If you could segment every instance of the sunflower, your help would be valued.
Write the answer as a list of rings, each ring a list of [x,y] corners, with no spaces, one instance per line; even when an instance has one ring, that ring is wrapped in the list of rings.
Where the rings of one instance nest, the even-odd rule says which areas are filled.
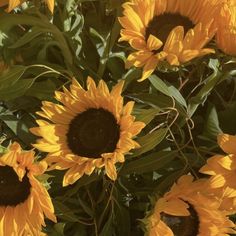
[[[106,173],[110,179],[115,180],[117,176],[115,165],[116,162],[124,162],[124,154],[140,145],[131,138],[138,134],[145,125],[143,122],[137,122],[131,114],[134,104],[131,100],[123,107],[123,99],[121,95],[123,85],[123,81],[119,82],[110,92],[105,82],[101,80],[97,87],[92,78],[88,77],[87,82],[87,90],[84,90],[74,78],[70,87],[70,91],[64,88],[64,92],[56,92],[55,97],[62,105],[49,102],[43,102],[42,112],[38,112],[39,115],[51,121],[37,120],[39,126],[31,129],[34,134],[43,137],[33,146],[40,150],[49,153],[46,160],[51,166],[50,169],[69,169],[64,176],[63,186],[72,184],[85,174],[89,175],[93,172],[95,168],[101,168],[105,166]]]
[[[204,189],[203,187],[206,180],[193,181],[193,176],[185,175],[180,178],[177,183],[172,186],[171,190],[167,193],[155,203],[155,206],[152,214],[145,220],[147,225],[147,231],[146,235],[151,236],[204,236],[208,235],[215,236],[228,235],[236,232],[234,229],[235,225],[227,217],[226,213],[219,210],[220,202],[217,198],[204,194]]]
[[[217,140],[218,138],[218,144],[227,155],[216,155],[212,157],[207,160],[207,164],[203,166],[200,170],[200,172],[211,176],[209,180],[210,185],[213,190],[221,192],[222,190],[226,191],[224,198],[225,202],[223,203],[229,207],[222,207],[227,210],[232,210],[236,212],[236,184],[235,180],[236,176],[236,136],[225,134],[219,134]]]
[[[0,7],[7,5],[8,5],[7,12],[11,12],[12,10],[20,5],[24,2],[26,2],[26,0],[0,0]],[[53,14],[54,8],[54,0],[45,0],[46,3],[48,7],[52,14]]]
[[[234,0],[224,0],[222,4],[219,4],[218,11],[218,16],[215,21],[217,26],[216,39],[217,46],[225,53],[231,55],[236,55],[236,48],[235,43],[231,43],[236,41],[236,1]]]
[[[37,176],[42,174],[48,166],[45,162],[37,163],[39,164],[34,163],[34,151],[22,151],[20,145],[15,142],[9,146],[8,150],[4,154],[0,156],[0,236],[27,236],[31,235],[38,236],[45,235],[41,232],[42,226],[45,226],[44,215],[52,221],[56,222],[56,218],[54,214],[54,209],[49,194],[45,188],[36,178]]]
[[[211,53],[215,50],[203,47],[211,40],[215,33],[215,27],[213,27],[213,19],[215,11],[211,6],[213,5],[211,1],[203,0],[194,0],[190,1],[186,0],[132,0],[123,4],[124,11],[123,12],[124,16],[119,18],[120,23],[124,29],[121,30],[121,37],[118,41],[128,41],[129,43],[136,51],[132,53],[128,56],[126,66],[144,67],[142,77],[139,81],[143,81],[149,76],[150,76],[160,62],[165,61],[174,66],[178,66],[182,63],[185,63],[196,57]]]

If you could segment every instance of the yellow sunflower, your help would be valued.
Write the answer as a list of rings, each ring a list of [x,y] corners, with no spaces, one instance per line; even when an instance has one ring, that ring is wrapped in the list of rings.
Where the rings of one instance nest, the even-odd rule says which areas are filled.
[[[218,144],[227,155],[216,155],[212,157],[207,160],[207,164],[203,166],[200,170],[200,172],[206,174],[211,175],[209,182],[211,188],[218,192],[223,196],[221,193],[222,189],[225,192],[224,197],[225,201],[223,205],[225,210],[231,210],[235,211],[236,207],[236,180],[235,182],[236,176],[236,136],[225,134],[218,134]]]
[[[135,122],[135,117],[131,115],[134,104],[131,100],[123,107],[123,98],[121,95],[123,84],[122,80],[110,92],[105,82],[101,80],[97,87],[92,78],[88,77],[87,82],[87,90],[86,92],[74,78],[70,87],[70,91],[64,88],[64,92],[56,92],[55,97],[62,105],[49,102],[43,102],[42,112],[38,112],[39,115],[51,121],[37,120],[39,126],[31,129],[34,134],[41,137],[34,146],[38,149],[45,152],[49,152],[46,161],[51,165],[51,169],[69,169],[64,176],[63,186],[72,184],[85,174],[89,175],[93,172],[95,168],[101,168],[105,166],[106,173],[110,179],[115,180],[117,177],[115,162],[124,162],[124,154],[135,148],[139,147],[139,144],[132,139],[137,135],[145,125],[143,122]]]
[[[45,226],[44,215],[52,221],[56,222],[56,218],[54,214],[54,209],[49,194],[45,188],[36,178],[37,176],[42,174],[48,166],[45,162],[37,163],[39,164],[34,163],[34,151],[22,151],[20,145],[15,142],[9,148],[6,153],[0,156],[0,236],[27,236],[31,235],[38,236],[45,235],[41,232],[42,226]]]
[[[236,231],[234,230],[235,224],[228,219],[226,213],[219,210],[220,202],[217,198],[211,197],[203,192],[202,192],[205,180],[200,180],[193,182],[193,176],[185,175],[180,178],[173,186],[169,192],[168,192],[156,202],[153,212],[146,220],[147,227],[147,231],[146,235],[151,236],[209,236],[207,235],[216,236],[228,235],[231,233],[235,233]]]
[[[24,2],[26,2],[26,0],[0,0],[0,7],[7,5],[8,5],[7,12],[10,12],[15,8],[20,5]],[[54,4],[55,4],[54,0],[45,0],[46,3],[48,7],[52,14],[53,14],[54,8]]]
[[[218,16],[215,21],[217,26],[216,39],[217,46],[224,52],[227,54],[232,55],[236,55],[236,46],[234,42],[236,41],[236,1],[234,0],[224,0],[222,4],[219,4],[218,9]]]
[[[160,62],[165,60],[171,65],[177,66],[183,63],[187,62],[196,57],[211,53],[215,50],[203,47],[211,40],[215,33],[215,27],[212,26],[215,10],[211,1],[203,0],[144,0],[132,0],[123,4],[124,9],[123,14],[125,16],[118,18],[123,28],[121,31],[121,37],[118,41],[128,41],[131,46],[137,51],[130,54],[127,59],[127,67],[133,66],[138,67],[143,67],[143,73],[142,78],[138,81],[142,81],[149,77]]]

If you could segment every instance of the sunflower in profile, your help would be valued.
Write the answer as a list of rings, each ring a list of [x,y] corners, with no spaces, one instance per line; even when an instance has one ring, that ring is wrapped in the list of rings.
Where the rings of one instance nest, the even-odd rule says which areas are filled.
[[[228,235],[236,232],[234,229],[235,225],[233,222],[228,219],[226,214],[218,209],[221,202],[217,198],[204,194],[204,184],[206,180],[201,179],[197,181],[193,181],[193,176],[185,175],[180,178],[172,187],[170,191],[157,201],[152,213],[145,221],[147,225],[147,236],[208,236],[206,235],[217,236]]]
[[[236,55],[236,46],[234,42],[236,41],[236,1],[234,0],[224,0],[223,3],[218,5],[218,16],[215,21],[217,28],[216,37],[216,41],[218,48],[219,48],[225,53],[231,55]]]
[[[20,5],[24,2],[26,2],[26,0],[0,0],[0,7],[7,5],[8,5],[7,12],[11,12],[12,10]],[[46,0],[43,2],[46,2],[48,8],[53,15],[55,0]],[[41,2],[39,0],[37,1]]]
[[[217,138],[218,138],[218,144],[227,155],[216,155],[212,157],[207,160],[207,164],[203,166],[200,170],[200,172],[211,176],[209,180],[210,187],[217,192],[217,190],[220,194],[222,190],[226,191],[224,195],[224,210],[232,210],[236,212],[236,180],[235,182],[236,176],[236,136],[231,135],[227,134],[219,134]]]
[[[124,162],[124,154],[135,148],[139,147],[139,144],[132,138],[137,135],[145,125],[143,122],[135,121],[135,117],[131,115],[134,104],[131,100],[123,107],[123,98],[121,95],[123,84],[122,80],[110,92],[105,82],[101,80],[97,87],[93,80],[88,76],[87,83],[87,90],[83,89],[74,78],[70,87],[70,91],[64,88],[64,92],[56,91],[55,98],[62,104],[57,104],[49,102],[43,102],[42,112],[38,112],[39,115],[51,121],[41,120],[36,120],[39,126],[31,129],[34,134],[43,137],[33,146],[40,150],[49,153],[46,160],[51,166],[50,169],[69,169],[64,176],[63,186],[72,184],[85,174],[89,175],[93,172],[95,168],[101,168],[105,166],[106,173],[110,179],[115,180],[117,177],[115,162]]]
[[[186,0],[132,0],[123,4],[123,16],[119,20],[123,28],[121,31],[121,37],[118,41],[128,41],[129,43],[136,51],[132,53],[128,56],[126,66],[144,67],[142,77],[139,81],[143,81],[149,76],[150,76],[160,62],[165,61],[174,66],[178,66],[189,61],[194,58],[205,55],[205,54],[214,53],[215,50],[203,47],[211,40],[215,33],[215,27],[212,25],[215,11],[211,2],[206,0],[194,0],[190,1]]]
[[[8,150],[4,154],[0,155],[0,236],[27,236],[31,235],[38,236],[45,235],[41,232],[42,226],[45,226],[44,215],[52,221],[56,222],[56,218],[54,214],[54,209],[49,195],[46,189],[36,178],[44,172],[48,165],[43,162],[36,164],[34,161],[34,151],[22,151],[20,145],[15,142],[9,146]]]

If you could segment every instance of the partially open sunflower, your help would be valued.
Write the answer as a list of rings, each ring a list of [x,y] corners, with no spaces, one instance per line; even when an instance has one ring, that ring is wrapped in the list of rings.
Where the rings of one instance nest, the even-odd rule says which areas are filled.
[[[231,55],[236,55],[236,43],[235,45],[236,37],[236,1],[234,0],[224,0],[222,4],[218,4],[218,15],[215,20],[217,28],[216,37],[216,42],[218,47],[225,53]]]
[[[227,134],[218,134],[218,142],[219,146],[223,149],[223,151],[227,153],[226,155],[216,155],[211,157],[207,160],[207,164],[203,166],[200,170],[201,173],[207,174],[211,176],[209,180],[209,184],[210,188],[214,189],[215,192],[223,196],[222,191],[224,191],[224,200],[221,208],[230,212],[235,213],[236,211],[236,180],[235,182],[236,176],[236,136],[231,135]]]
[[[43,226],[45,226],[44,215],[52,221],[56,222],[56,218],[54,214],[54,209],[49,195],[45,187],[35,178],[44,172],[47,166],[44,162],[38,164],[34,163],[34,151],[22,151],[20,145],[17,143],[13,143],[7,152],[0,156],[0,236],[39,236],[44,235],[41,231]]]
[[[64,176],[63,186],[72,184],[85,174],[89,175],[93,172],[95,168],[101,168],[105,166],[106,173],[110,179],[115,180],[117,177],[115,162],[124,162],[124,154],[135,148],[139,147],[139,144],[132,138],[137,135],[145,125],[143,122],[134,122],[135,118],[131,114],[134,104],[131,100],[123,107],[123,98],[121,95],[123,82],[119,82],[110,92],[105,82],[101,80],[97,87],[94,81],[89,77],[87,80],[87,90],[86,92],[74,78],[69,92],[65,87],[63,92],[56,91],[56,99],[62,104],[57,104],[49,102],[43,102],[42,108],[43,112],[38,112],[39,115],[51,121],[37,120],[39,126],[31,129],[34,134],[42,137],[34,146],[40,150],[45,152],[49,152],[46,161],[51,165],[50,169],[69,169]]]
[[[26,0],[0,0],[0,7],[7,5],[8,5],[8,8],[6,10],[7,12],[11,12],[12,10],[20,5],[24,2],[26,2]],[[54,4],[55,4],[54,0],[45,0],[46,3],[48,8],[51,12],[52,14],[54,10]],[[39,2],[41,1],[39,0],[38,0]]]
[[[128,41],[131,46],[137,51],[130,54],[127,59],[127,67],[134,66],[139,67],[143,67],[143,74],[140,81],[144,80],[149,76],[150,76],[160,62],[166,61],[171,65],[177,66],[183,63],[187,62],[196,57],[215,52],[213,51],[215,50],[203,47],[211,40],[215,33],[215,27],[213,27],[213,19],[215,12],[210,1],[204,0],[144,0],[132,0],[122,5],[124,9],[123,14],[125,16],[118,18],[123,28],[121,31],[121,36],[120,41]]]
[[[193,177],[186,175],[180,178],[177,183],[172,186],[171,190],[156,202],[153,212],[146,220],[147,226],[147,234],[145,235],[152,236],[207,236],[209,235],[214,236],[219,236],[232,234],[236,232],[234,229],[235,225],[227,216],[226,213],[219,210],[221,200],[204,193],[204,183],[206,180],[201,180],[193,182]]]

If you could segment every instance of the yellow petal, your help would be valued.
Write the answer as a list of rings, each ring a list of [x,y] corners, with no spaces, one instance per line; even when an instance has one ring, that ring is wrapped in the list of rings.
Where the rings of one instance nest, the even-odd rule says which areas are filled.
[[[174,51],[175,53],[176,49],[176,46],[179,45],[180,41],[182,43],[184,35],[184,28],[182,26],[178,26],[174,28],[169,34],[167,39],[163,50],[167,52],[171,52]],[[177,43],[179,44],[176,44]]]
[[[219,146],[223,149],[223,151],[229,154],[236,154],[236,136],[231,135],[227,134],[219,134],[217,138]]]
[[[113,160],[109,159],[106,159],[105,162],[105,167],[106,173],[109,178],[114,181],[115,179],[116,181],[117,175],[116,168],[114,162],[113,164]]]
[[[162,41],[161,41],[153,35],[151,33],[148,38],[147,44],[148,48],[151,52],[153,50],[157,50],[163,45]]]
[[[46,0],[47,4],[48,7],[52,14],[53,14],[54,8],[54,0]]]
[[[163,211],[168,214],[176,216],[186,216],[190,215],[190,214],[188,210],[188,206],[189,208],[188,204],[183,201],[179,199],[175,199],[171,200],[167,202],[166,201],[166,206],[164,210]]]
[[[153,57],[150,58],[145,65],[143,69],[143,73],[141,79],[137,80],[140,82],[148,78],[153,72],[155,70],[158,63],[158,62],[157,58],[153,56]]]
[[[212,176],[210,179],[211,186],[212,188],[216,188],[223,187],[225,185],[226,181],[224,177],[225,176],[219,175],[214,175],[216,176]]]
[[[174,235],[171,229],[162,221],[161,220],[155,228],[154,228],[156,233],[158,234],[153,234],[153,236],[157,235],[158,236],[174,236]],[[151,234],[150,236],[152,236]]]
[[[7,11],[9,12],[13,10],[14,8],[18,6],[25,1],[21,0],[9,0],[9,3]]]
[[[145,50],[147,45],[145,41],[142,39],[136,38],[134,38],[129,41],[129,42],[132,47],[137,50]]]
[[[179,65],[180,64],[179,61],[178,57],[174,54],[168,54],[166,58],[170,65]]]
[[[85,171],[85,167],[86,165],[84,164],[82,165],[75,165],[68,170],[64,176],[63,181],[63,187],[68,186],[66,185],[72,184],[78,180],[78,179],[82,177]]]

